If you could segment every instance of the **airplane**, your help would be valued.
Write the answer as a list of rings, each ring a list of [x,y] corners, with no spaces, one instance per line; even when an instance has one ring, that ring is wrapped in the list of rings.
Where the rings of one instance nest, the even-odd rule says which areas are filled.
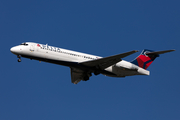
[[[137,75],[150,75],[150,73],[147,69],[150,65],[155,59],[157,56],[158,58],[160,54],[163,54],[169,52],[175,51],[176,50],[155,51],[144,49],[139,56],[132,61],[130,62],[121,59],[139,51],[135,50],[115,55],[106,57],[102,57],[83,53],[65,49],[57,47],[50,46],[47,44],[43,44],[31,42],[25,42],[21,44],[11,48],[10,51],[18,57],[18,62],[21,62],[21,57],[28,58],[40,61],[42,61],[65,66],[70,67],[71,73],[71,82],[75,84],[76,84],[82,80],[85,81],[90,80],[88,79],[92,76],[92,72],[95,75],[104,74],[102,75],[113,77],[123,77]]]

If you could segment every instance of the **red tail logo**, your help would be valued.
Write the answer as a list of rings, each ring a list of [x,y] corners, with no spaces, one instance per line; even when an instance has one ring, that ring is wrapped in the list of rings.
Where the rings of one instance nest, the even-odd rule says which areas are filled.
[[[146,53],[152,52],[154,51],[150,50],[144,49],[146,50],[143,50],[141,54],[134,60],[130,63],[132,63],[144,69],[147,69],[150,65],[155,59],[155,58],[159,56],[160,55],[147,55]]]

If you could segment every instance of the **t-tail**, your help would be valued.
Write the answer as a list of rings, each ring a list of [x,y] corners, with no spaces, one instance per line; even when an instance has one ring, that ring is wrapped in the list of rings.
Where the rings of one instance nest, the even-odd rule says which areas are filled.
[[[145,48],[142,52],[136,59],[131,62],[132,63],[144,69],[147,69],[154,60],[158,57],[159,57],[159,54],[163,54],[169,52],[176,51],[174,50],[157,51],[154,51],[146,49]]]

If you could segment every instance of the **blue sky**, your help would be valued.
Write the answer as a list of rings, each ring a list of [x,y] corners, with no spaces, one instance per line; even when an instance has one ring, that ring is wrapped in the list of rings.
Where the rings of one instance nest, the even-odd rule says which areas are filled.
[[[71,0],[61,1],[55,0],[49,1],[45,0],[31,1],[18,0],[16,1],[9,0],[5,1],[0,1],[0,35],[1,45],[0,95],[0,120],[46,120],[53,119],[70,120],[74,119],[83,120],[101,119],[106,120],[112,119],[117,120],[121,119],[126,120],[161,120],[159,119],[168,120],[170,119],[175,120],[180,120],[180,94],[179,69],[180,22],[180,10],[179,6],[180,2],[177,0],[153,0],[149,1],[139,0],[128,0],[124,1],[116,0],[112,1],[104,0],[79,0],[75,1]],[[157,58],[148,69],[152,72],[150,76],[137,76],[122,78],[112,78],[101,75],[92,76],[88,82],[81,81],[78,85],[71,84],[70,69],[66,67],[56,65],[23,58],[21,63],[17,63],[17,57],[10,52],[10,48],[21,43],[27,41],[36,42],[44,44],[48,43],[50,45],[77,51],[101,56],[103,57],[133,50],[139,50],[148,49],[157,50],[176,49],[175,52],[164,54]],[[140,54],[140,52],[133,55],[126,57],[125,60],[130,61]]]

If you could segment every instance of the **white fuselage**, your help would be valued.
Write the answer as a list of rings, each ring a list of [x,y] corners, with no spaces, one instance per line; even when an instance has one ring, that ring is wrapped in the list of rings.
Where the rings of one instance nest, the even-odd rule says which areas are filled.
[[[83,69],[84,66],[79,65],[79,63],[87,61],[95,60],[103,57],[88,54],[77,52],[69,50],[51,46],[47,45],[40,44],[31,42],[26,42],[26,45],[19,45],[11,48],[11,52],[17,55],[24,57],[41,61],[53,63],[70,67],[73,67]],[[122,77],[136,75],[149,75],[149,71],[148,71],[133,64],[129,62],[122,60],[121,61],[103,70],[105,71],[102,74],[109,76],[116,77]]]

